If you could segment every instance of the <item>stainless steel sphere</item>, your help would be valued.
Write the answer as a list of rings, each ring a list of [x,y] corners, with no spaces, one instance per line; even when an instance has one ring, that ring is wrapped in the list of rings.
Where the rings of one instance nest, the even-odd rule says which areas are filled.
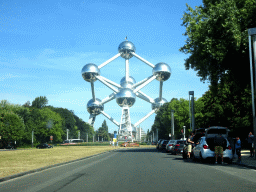
[[[166,99],[162,98],[161,102],[159,98],[157,98],[154,100],[155,102],[156,103],[152,104],[151,108],[152,106],[152,110],[157,109],[158,109],[163,105],[168,102]]]
[[[101,112],[102,111],[104,110],[104,105],[99,104],[101,103],[101,100],[96,98],[96,101],[95,101],[92,99],[88,101],[87,106],[87,110],[90,114],[95,115],[99,115]]]
[[[129,59],[134,56],[130,53],[133,52],[135,53],[136,49],[133,43],[129,41],[125,41],[121,43],[118,48],[119,53],[121,53],[121,57],[126,58],[124,59]]]
[[[161,62],[157,64],[156,64],[152,71],[153,75],[158,75],[156,79],[159,81],[165,81],[169,79],[171,75],[171,69],[168,64]]]
[[[123,88],[115,95],[117,104],[121,107],[127,106],[130,107],[134,105],[132,104],[134,104],[136,100],[136,96],[131,89],[127,88]]]
[[[90,63],[88,64],[87,64],[83,67],[81,72],[82,74],[83,79],[88,82],[93,82],[97,80],[95,77],[95,76],[99,76],[100,74],[100,70],[97,65],[93,64],[94,63]]]
[[[125,77],[122,78],[120,82],[121,87],[123,88],[127,88],[131,89],[132,87],[136,82],[134,78],[130,76],[129,75],[128,82],[126,82]]]

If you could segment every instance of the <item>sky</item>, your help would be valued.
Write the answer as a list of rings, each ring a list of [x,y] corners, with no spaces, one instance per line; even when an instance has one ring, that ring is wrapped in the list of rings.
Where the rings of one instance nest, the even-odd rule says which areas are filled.
[[[118,53],[119,44],[125,41],[125,37],[135,45],[137,54],[155,65],[160,62],[165,62],[171,67],[172,73],[170,78],[163,83],[163,98],[169,101],[173,98],[180,98],[189,99],[188,91],[194,91],[196,99],[200,97],[209,89],[209,82],[202,83],[195,70],[185,70],[184,60],[190,56],[178,51],[184,45],[187,37],[182,35],[186,32],[181,19],[186,9],[186,3],[193,8],[202,4],[202,0],[164,0],[160,1],[146,0],[135,1],[128,0],[124,1],[114,0],[109,1],[105,0],[85,0],[43,0],[23,0],[0,0],[0,100],[7,99],[10,103],[22,105],[28,101],[32,102],[36,97],[46,96],[48,100],[48,105],[65,108],[73,110],[76,115],[86,122],[90,119],[86,104],[92,98],[91,87],[90,83],[83,80],[81,73],[83,66],[89,63],[94,63],[98,66]],[[121,79],[125,74],[125,60],[121,56],[101,69],[101,75],[119,84]],[[132,57],[129,61],[130,75],[138,82],[152,75],[152,68],[136,58]],[[130,109],[130,115],[133,125],[151,111],[151,104],[136,97],[136,102]],[[120,123],[122,111],[114,99],[104,105],[104,111]],[[140,90],[154,99],[159,97],[159,81],[155,80]],[[103,99],[114,92],[97,80],[94,84],[96,98]],[[97,115],[94,127],[96,131],[106,119],[110,134],[119,128],[103,115]],[[151,129],[156,115],[154,114],[139,125],[145,132]]]

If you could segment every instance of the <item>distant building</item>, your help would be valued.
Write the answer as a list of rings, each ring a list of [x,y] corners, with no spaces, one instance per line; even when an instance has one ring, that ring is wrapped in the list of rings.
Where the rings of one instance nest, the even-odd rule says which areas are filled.
[[[136,141],[137,141],[141,142],[143,138],[145,139],[143,141],[147,140],[146,139],[146,134],[142,128],[140,127],[138,128],[136,128]]]

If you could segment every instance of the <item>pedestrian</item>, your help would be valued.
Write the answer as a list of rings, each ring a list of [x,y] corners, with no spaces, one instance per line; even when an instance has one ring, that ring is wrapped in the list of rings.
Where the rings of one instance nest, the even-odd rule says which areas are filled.
[[[110,143],[110,147],[112,143],[112,142],[111,140]]]
[[[118,146],[118,140],[117,142],[117,148]]]
[[[214,137],[215,151],[215,164],[217,164],[217,160],[218,156],[221,156],[221,161],[223,165],[223,147],[226,147],[227,143],[226,144],[226,140],[220,133],[219,135]]]
[[[254,145],[253,147],[254,143],[254,134],[253,136],[251,131],[248,136],[248,141],[250,152],[250,157],[253,157],[254,155]]]
[[[236,137],[236,141],[235,145],[236,153],[238,157],[238,159],[237,163],[240,164],[241,164],[241,142],[239,137]]]
[[[190,133],[190,136],[187,141],[188,145],[188,155],[187,153],[188,157],[189,158],[190,158],[192,150],[192,144],[194,143],[193,140],[193,133]]]

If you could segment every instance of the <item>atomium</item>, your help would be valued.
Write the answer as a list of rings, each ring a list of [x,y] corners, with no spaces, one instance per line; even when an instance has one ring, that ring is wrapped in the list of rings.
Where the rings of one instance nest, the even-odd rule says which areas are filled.
[[[151,108],[152,106],[152,110],[157,109],[158,109],[166,103],[169,102],[165,99],[163,97],[161,101],[160,98],[156,98],[154,101],[154,103],[152,103]]]
[[[165,81],[169,79],[171,75],[171,68],[165,63],[161,62],[161,63],[156,64],[153,70],[152,71],[153,75],[157,75],[157,78],[155,78],[159,81]]]
[[[132,57],[134,56],[130,53],[133,52],[135,53],[136,49],[133,43],[129,41],[125,41],[121,43],[118,48],[119,53],[120,53],[122,58],[129,59]]]
[[[87,104],[87,110],[90,114],[89,123],[93,126],[97,115],[103,114],[106,117],[116,125],[118,126],[119,140],[126,138],[134,139],[138,140],[138,138],[134,138],[136,131],[137,126],[147,119],[150,116],[156,112],[162,106],[168,101],[162,97],[162,92],[163,82],[169,79],[171,75],[171,69],[167,63],[160,62],[155,65],[147,61],[135,53],[136,49],[133,43],[127,40],[118,45],[118,54],[98,66],[96,64],[90,63],[86,64],[82,69],[81,73],[84,80],[91,83],[92,98]],[[114,82],[102,76],[101,75],[101,68],[102,68],[114,60],[119,57],[125,58],[125,76],[121,79],[120,84]],[[129,75],[129,59],[134,56],[140,60],[151,67],[152,67],[152,76],[147,77],[146,79],[142,80],[137,83],[133,77]],[[129,109],[133,106],[136,101],[137,97],[151,104],[152,111],[138,121],[134,124],[131,123],[130,114]],[[122,108],[122,113],[121,120],[119,123],[115,120],[104,111],[104,104],[111,101],[111,100],[115,99],[117,104]],[[101,100],[95,97],[94,86],[94,82],[98,80],[112,90],[114,92],[112,94]],[[158,98],[154,99],[142,92],[141,89],[147,85],[155,79],[160,82],[160,89]]]
[[[121,107],[126,107],[124,106],[131,107],[134,105],[134,104],[136,100],[136,96],[135,94],[131,89],[127,88],[122,88],[116,95],[116,100],[117,104]]]
[[[97,65],[96,65],[92,63],[88,63],[90,64],[86,64],[82,69],[82,76],[84,80],[89,82],[93,82],[97,80],[95,77],[95,76],[99,76],[100,75],[100,71]]]
[[[123,78],[122,78],[120,82],[120,84],[122,88],[126,88],[133,89],[132,87],[136,82],[134,78],[130,76],[129,77],[127,82],[124,76]]]
[[[101,104],[101,100],[96,98],[95,101],[92,99],[88,101],[87,106],[87,110],[90,114],[95,115],[99,115],[101,112],[102,111],[104,110],[104,105]]]

